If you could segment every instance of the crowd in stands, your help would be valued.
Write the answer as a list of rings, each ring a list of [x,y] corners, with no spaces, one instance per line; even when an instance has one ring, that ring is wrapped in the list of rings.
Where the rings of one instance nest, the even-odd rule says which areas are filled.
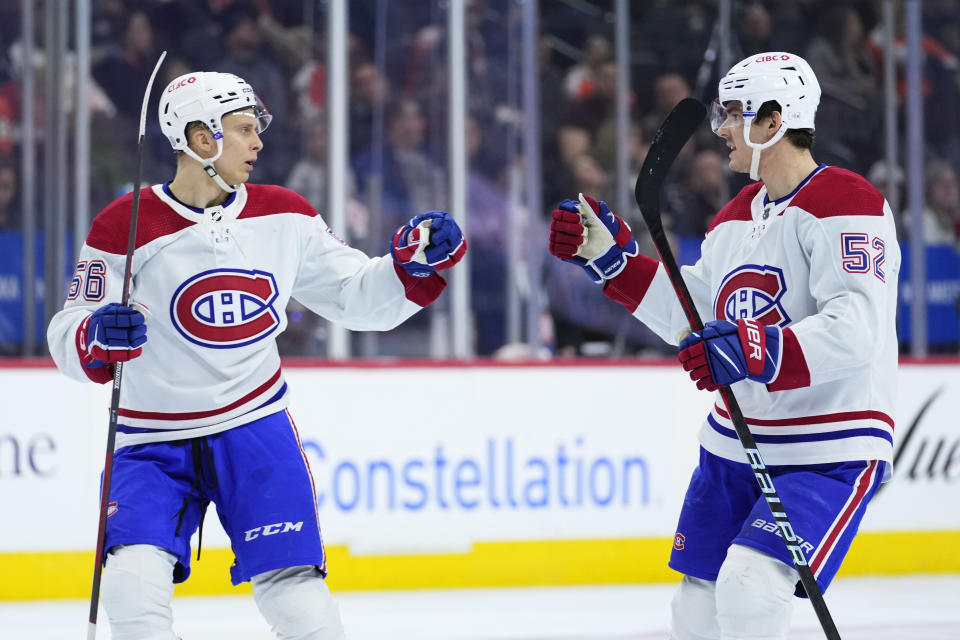
[[[627,144],[632,184],[654,132],[673,105],[686,96],[712,100],[720,70],[704,63],[704,51],[718,43],[715,0],[653,0],[630,4],[629,134],[621,141],[615,123],[618,64],[613,53],[612,1],[540,1],[539,77],[541,106],[542,210],[510,216],[512,194],[522,194],[521,5],[510,0],[471,0],[467,6],[468,192],[471,291],[477,354],[494,355],[507,343],[507,306],[509,233],[543,235],[546,216],[558,201],[582,191],[615,204],[617,144]],[[232,72],[250,81],[275,116],[252,181],[285,185],[302,193],[321,213],[328,208],[326,3],[317,0],[93,0],[92,97],[91,211],[97,211],[130,185],[141,94],[160,49],[169,52],[154,94],[176,76],[197,69]],[[447,35],[445,3],[439,0],[349,1],[349,198],[344,236],[370,254],[384,254],[391,231],[415,213],[450,207],[447,167]],[[869,1],[799,0],[790,2],[741,0],[733,2],[731,62],[761,50],[793,50],[809,60],[824,90],[817,118],[815,159],[865,174],[882,189],[903,189],[903,168],[884,165],[881,3]],[[960,0],[924,1],[923,78],[927,163],[925,230],[927,242],[957,243],[960,196],[956,172],[960,157]],[[544,271],[524,274],[532,283],[545,285],[551,329],[543,332],[549,347],[560,355],[662,353],[670,350],[609,300],[574,267],[538,257],[527,265]],[[682,256],[703,237],[712,216],[748,180],[727,171],[725,152],[706,126],[680,155],[664,192],[664,218]],[[21,45],[19,1],[0,5],[0,228],[19,228],[18,197]],[[291,355],[323,355],[325,326],[303,309],[290,307],[291,331],[282,346]],[[149,127],[145,182],[159,182],[173,174],[174,156],[156,124]],[[895,44],[899,129],[904,135],[904,20],[897,19]],[[43,6],[37,12],[37,47],[43,48]],[[642,223],[629,211],[620,213],[642,234]],[[42,78],[43,55],[32,62]],[[430,322],[428,313],[410,324]]]

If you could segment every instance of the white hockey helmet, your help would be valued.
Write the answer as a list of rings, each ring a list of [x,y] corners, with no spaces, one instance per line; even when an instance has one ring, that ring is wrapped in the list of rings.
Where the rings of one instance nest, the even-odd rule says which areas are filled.
[[[732,101],[741,102],[745,142],[754,150],[750,175],[755,180],[761,150],[773,145],[790,129],[814,129],[816,112],[821,94],[820,86],[812,69],[804,59],[797,55],[783,52],[766,52],[750,56],[735,64],[719,82],[719,94],[711,114],[711,125],[716,133],[726,120],[725,104]],[[755,143],[750,140],[750,127],[763,103],[775,100],[780,106],[782,121],[781,127],[770,140],[764,143]]]
[[[248,83],[234,74],[214,72],[194,72],[179,76],[168,84],[160,98],[158,114],[162,132],[166,135],[173,149],[182,151],[202,164],[206,172],[226,191],[234,191],[235,187],[226,184],[213,167],[213,163],[221,156],[223,148],[222,118],[225,114],[242,109],[253,108],[252,116],[256,119],[258,133],[265,131],[272,120],[272,115]],[[217,154],[211,158],[201,158],[189,147],[186,132],[187,125],[195,121],[202,122],[210,129],[218,146]]]

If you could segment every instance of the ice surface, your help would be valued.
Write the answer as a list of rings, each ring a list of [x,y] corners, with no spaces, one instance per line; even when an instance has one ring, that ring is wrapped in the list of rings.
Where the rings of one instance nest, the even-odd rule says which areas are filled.
[[[349,640],[667,640],[672,585],[633,585],[625,586],[439,590],[388,592],[347,592],[337,594]],[[924,576],[920,577],[838,579],[825,596],[844,640],[960,640],[960,576]],[[268,640],[273,637],[260,617],[251,596],[234,597],[181,597],[174,600],[175,627],[185,640]],[[85,638],[87,601],[0,602],[0,640],[81,640]],[[791,640],[821,640],[823,636],[809,602],[796,600]],[[111,636],[105,615],[101,613],[97,639],[108,640]]]

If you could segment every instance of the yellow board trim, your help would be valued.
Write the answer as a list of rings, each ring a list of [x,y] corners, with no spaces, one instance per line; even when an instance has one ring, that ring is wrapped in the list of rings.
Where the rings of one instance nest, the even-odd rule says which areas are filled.
[[[460,553],[360,556],[351,554],[346,546],[328,546],[329,583],[333,590],[360,590],[643,583],[677,582],[678,574],[666,567],[673,540],[666,538],[561,540],[475,543],[468,552]],[[960,530],[927,532],[861,533],[856,538],[840,572],[844,576],[960,573],[960,554],[943,554],[943,550],[960,548]],[[92,572],[92,551],[60,552],[0,553],[0,600],[89,598]],[[229,582],[229,569],[234,557],[229,549],[204,549],[201,562],[194,562],[190,580],[177,586],[177,595],[218,595],[251,593],[249,582],[235,588]]]

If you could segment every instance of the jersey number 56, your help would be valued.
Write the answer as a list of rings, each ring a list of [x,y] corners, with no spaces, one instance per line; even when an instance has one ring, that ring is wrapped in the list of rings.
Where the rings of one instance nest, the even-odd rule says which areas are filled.
[[[107,272],[105,263],[101,260],[92,260],[88,261],[79,261],[72,278],[66,300],[75,300],[82,294],[84,300],[96,302],[102,300],[105,294],[105,276]]]

